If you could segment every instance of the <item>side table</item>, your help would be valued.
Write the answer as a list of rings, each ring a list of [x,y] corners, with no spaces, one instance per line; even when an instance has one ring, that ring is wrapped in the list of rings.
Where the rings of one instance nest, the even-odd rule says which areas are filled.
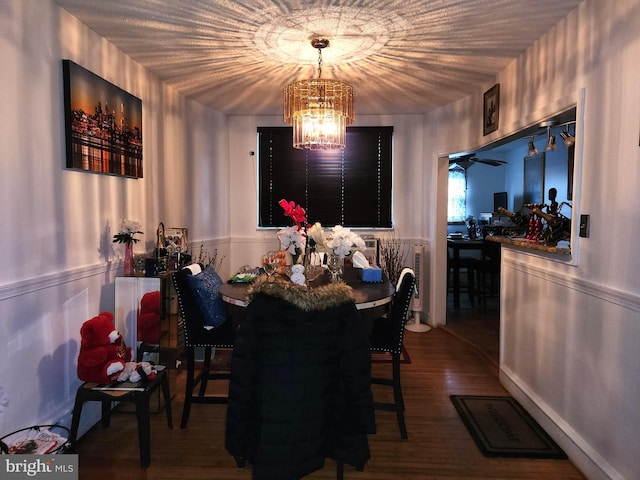
[[[83,404],[88,401],[100,401],[102,405],[102,412],[101,424],[104,429],[109,426],[111,413],[112,402],[131,402],[135,404],[136,414],[138,425],[138,435],[141,467],[145,468],[150,465],[150,400],[152,395],[160,386],[162,389],[169,429],[173,428],[169,383],[166,370],[156,371],[156,377],[146,382],[140,382],[133,387],[104,386],[93,382],[85,382],[77,390],[69,439],[72,450],[75,446],[76,440]]]

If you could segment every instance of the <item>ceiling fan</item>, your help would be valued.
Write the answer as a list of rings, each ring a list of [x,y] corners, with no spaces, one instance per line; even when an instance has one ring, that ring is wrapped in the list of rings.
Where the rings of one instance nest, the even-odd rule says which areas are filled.
[[[491,166],[500,166],[509,163],[503,160],[499,160],[484,158],[476,158],[476,154],[463,155],[458,157],[449,159],[449,165],[456,164],[465,169],[469,168],[471,166],[475,163],[482,163]]]

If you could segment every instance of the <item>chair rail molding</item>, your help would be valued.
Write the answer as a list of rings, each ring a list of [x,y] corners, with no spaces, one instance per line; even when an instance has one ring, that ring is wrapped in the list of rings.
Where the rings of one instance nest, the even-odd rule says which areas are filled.
[[[539,278],[599,299],[640,313],[640,295],[616,289],[607,285],[595,282],[582,278],[578,278],[555,270],[542,268],[517,259],[503,257],[502,256],[503,268],[510,268]]]
[[[55,287],[62,284],[74,282],[86,278],[103,275],[111,271],[115,277],[122,261],[117,261],[113,262],[96,264],[52,273],[0,286],[0,301],[46,289]]]

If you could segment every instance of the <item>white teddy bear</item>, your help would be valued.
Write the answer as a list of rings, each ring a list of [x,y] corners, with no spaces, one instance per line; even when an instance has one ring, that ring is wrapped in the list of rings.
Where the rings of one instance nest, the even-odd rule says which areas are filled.
[[[126,381],[136,383],[143,379],[143,375],[147,379],[151,379],[155,377],[155,372],[152,365],[148,362],[126,362],[124,370],[118,375],[117,381],[121,382]]]
[[[296,264],[291,267],[292,271],[292,274],[290,278],[293,283],[300,285],[305,285],[306,278],[305,277],[303,271],[304,273],[304,266],[300,264]]]

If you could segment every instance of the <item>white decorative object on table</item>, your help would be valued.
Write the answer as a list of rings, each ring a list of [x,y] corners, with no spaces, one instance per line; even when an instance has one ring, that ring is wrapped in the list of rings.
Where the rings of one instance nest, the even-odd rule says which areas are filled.
[[[343,258],[350,255],[353,250],[365,250],[365,242],[360,236],[350,231],[350,230],[339,225],[337,225],[332,228],[332,232],[330,238],[326,243],[327,247],[333,251],[333,253]]]
[[[304,275],[304,271],[305,269],[303,265],[299,264],[296,264],[291,267],[292,273],[290,278],[293,283],[300,285],[305,285],[306,279]]]
[[[368,261],[362,252],[357,251],[353,255],[352,259],[352,263],[355,268],[363,268],[361,269],[369,268],[370,266]]]

